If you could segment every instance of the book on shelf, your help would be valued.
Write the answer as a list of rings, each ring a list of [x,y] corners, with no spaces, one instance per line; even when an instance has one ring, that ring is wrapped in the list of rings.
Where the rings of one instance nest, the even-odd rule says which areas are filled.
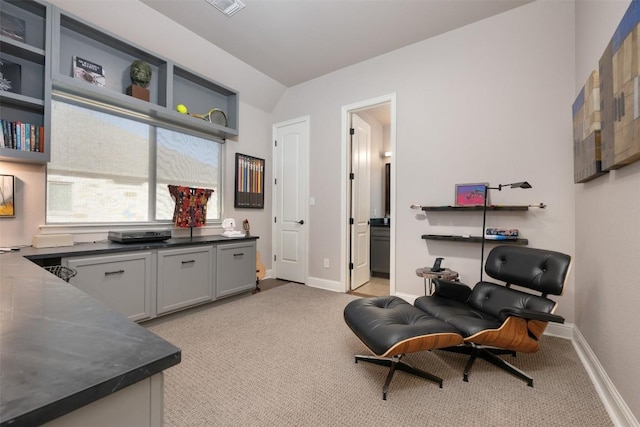
[[[39,126],[38,128],[39,148],[39,152],[44,153],[44,137],[45,135],[44,126]]]
[[[22,149],[22,139],[21,126],[20,122],[16,122],[14,123],[15,129],[15,138],[16,142],[15,149],[20,150]]]
[[[0,123],[2,128],[2,147],[5,148],[10,148],[10,141],[11,137],[10,135],[10,131],[8,127],[8,123],[6,120],[2,119]]]
[[[519,229],[491,228],[487,228],[485,234],[485,239],[490,240],[517,240],[519,236]]]
[[[20,122],[20,126],[21,144],[21,150],[24,151],[28,151],[27,141],[26,134],[26,130],[25,123]]]
[[[28,126],[30,126],[30,151],[38,151],[40,150],[36,150],[36,126],[32,124]]]
[[[106,83],[106,79],[104,69],[101,65],[92,62],[74,55],[72,61],[72,70],[74,78],[82,80],[99,87],[104,87]]]
[[[513,236],[493,235],[485,235],[485,239],[488,240],[517,240],[518,238],[517,236]]]
[[[15,149],[15,150],[37,152],[44,153],[44,126],[37,125],[19,122],[10,122],[4,119],[0,119],[0,148]]]

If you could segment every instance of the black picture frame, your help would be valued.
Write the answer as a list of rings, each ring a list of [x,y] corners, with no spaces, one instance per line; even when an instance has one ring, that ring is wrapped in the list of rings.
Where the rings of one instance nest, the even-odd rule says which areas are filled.
[[[265,161],[266,160],[244,154],[236,153],[235,158],[235,175],[234,208],[247,208],[264,209]]]
[[[21,94],[21,65],[4,59],[0,59],[0,72],[5,80],[8,81],[9,88],[5,89],[10,92]]]
[[[15,207],[15,175],[8,175],[0,174],[0,218],[13,218],[16,216]]]

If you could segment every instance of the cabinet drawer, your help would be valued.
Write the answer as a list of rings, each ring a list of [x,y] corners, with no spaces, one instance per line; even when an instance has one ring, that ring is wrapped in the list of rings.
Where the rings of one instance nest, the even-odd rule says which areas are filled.
[[[157,298],[157,315],[203,302],[211,301],[213,297],[214,252],[212,246],[170,250],[158,251]]]
[[[373,236],[378,237],[384,237],[389,238],[390,236],[390,228],[388,227],[371,227],[370,230],[370,234],[373,238]]]
[[[152,316],[151,299],[151,290],[152,254],[148,252],[139,252],[141,253],[85,258],[71,258],[63,260],[63,264],[77,270],[78,274],[70,280],[70,283],[133,320],[142,320]]]
[[[255,287],[256,275],[256,246],[255,241],[230,244],[220,244],[217,248],[216,298],[233,294],[252,289]]]

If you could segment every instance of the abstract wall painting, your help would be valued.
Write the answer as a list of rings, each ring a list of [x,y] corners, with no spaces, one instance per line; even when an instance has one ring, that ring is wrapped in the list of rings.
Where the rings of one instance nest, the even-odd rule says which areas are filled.
[[[573,123],[574,178],[574,183],[582,183],[587,182],[605,173],[602,169],[601,144],[601,134],[599,74],[594,69],[572,105]]]
[[[640,65],[639,56],[640,44],[638,37],[640,22],[640,0],[633,0],[625,13],[612,38],[605,50],[599,62],[600,93],[601,101],[601,127],[602,169],[606,171],[617,169],[634,162],[640,160]]]

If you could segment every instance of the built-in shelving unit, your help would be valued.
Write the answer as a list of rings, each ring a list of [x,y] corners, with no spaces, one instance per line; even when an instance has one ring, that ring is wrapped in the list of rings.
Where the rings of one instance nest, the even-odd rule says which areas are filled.
[[[483,240],[482,236],[451,235],[437,234],[425,234],[420,237],[425,240],[450,241],[472,243],[479,243]],[[421,209],[426,212],[484,212],[484,206],[422,206]],[[486,207],[487,211],[528,211],[529,205],[491,205]],[[528,245],[528,240],[523,238],[507,239],[502,240],[490,239],[484,239],[485,242],[503,244],[524,245]],[[539,206],[544,208],[544,205]]]
[[[9,122],[22,122],[44,127],[44,152],[24,151],[0,146],[0,160],[36,163],[45,163],[50,160],[49,139],[51,120],[51,99],[62,99],[68,102],[90,104],[93,108],[109,110],[121,115],[134,114],[140,120],[222,141],[229,137],[238,135],[239,117],[239,96],[238,92],[132,43],[43,1],[35,0],[0,0],[0,9],[24,25],[24,37],[0,34],[0,58],[5,62],[19,65],[21,85],[9,91],[0,91],[1,118]],[[127,88],[131,85],[130,66],[134,60],[143,60],[151,65],[152,77],[149,87],[149,102],[127,95]],[[75,55],[103,67],[106,81],[104,88],[73,77],[72,61]],[[214,108],[222,110],[228,119],[226,125],[214,123],[176,111],[177,104],[183,104],[193,113],[204,114]]]
[[[15,1],[0,0],[0,9],[14,20],[25,25],[17,25],[23,30],[12,36],[0,32],[0,58],[3,63],[3,76],[12,80],[12,88],[7,91],[0,91],[0,118],[11,123],[23,123],[45,128],[45,143],[42,151],[27,151],[20,149],[6,147],[0,147],[0,160],[33,163],[45,163],[49,161],[49,153],[46,135],[50,124],[48,106],[50,98],[50,89],[46,82],[49,66],[47,53],[49,42],[51,8],[47,4],[35,1]],[[7,74],[7,67],[19,67],[18,75]]]
[[[238,135],[238,92],[175,63],[168,59],[148,51],[105,30],[98,29],[76,17],[54,7],[53,48],[54,52],[52,82],[54,99],[59,93],[76,95],[82,98],[147,116],[151,120],[158,120],[168,125],[179,127],[204,136],[211,136],[221,139]],[[151,65],[152,77],[149,87],[149,102],[126,95],[127,88],[131,85],[130,66],[134,60],[143,60]],[[72,77],[72,65],[74,55],[103,66],[107,83],[102,88]],[[203,114],[214,108],[222,109],[227,118],[227,126],[213,123],[175,111],[178,104],[184,104],[191,113]]]

